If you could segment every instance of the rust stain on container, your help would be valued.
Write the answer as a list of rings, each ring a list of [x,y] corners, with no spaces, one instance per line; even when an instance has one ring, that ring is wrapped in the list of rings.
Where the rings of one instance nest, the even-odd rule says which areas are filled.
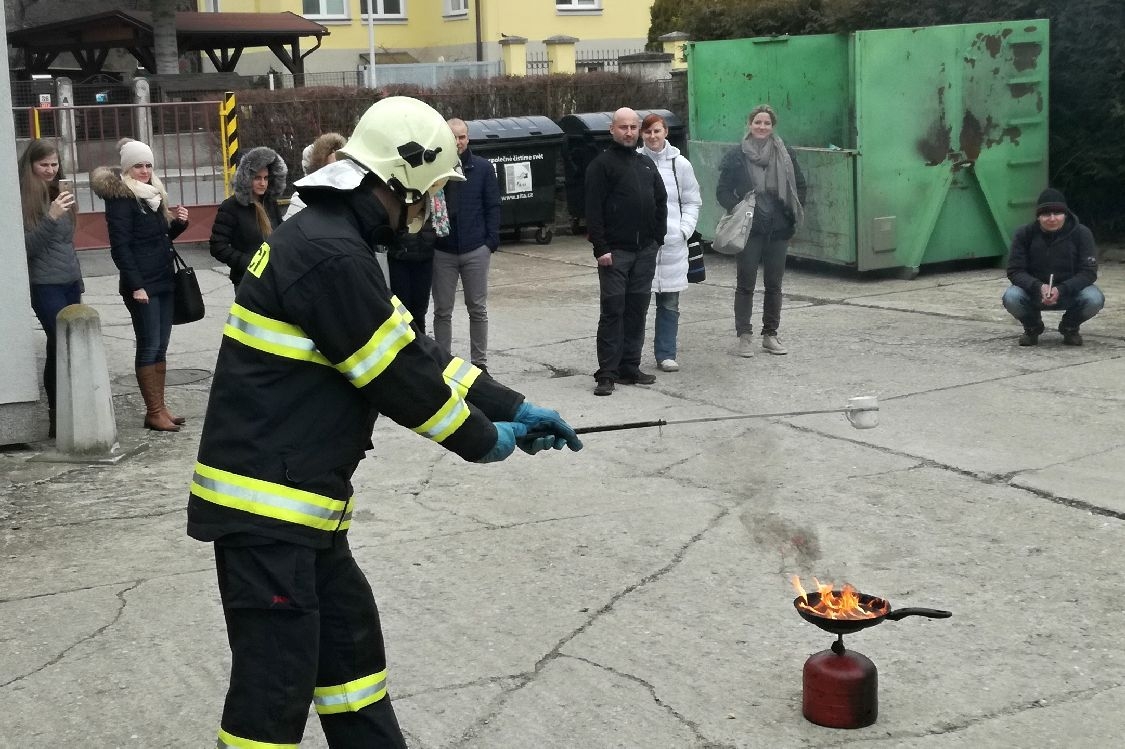
[[[961,150],[967,160],[975,162],[979,158],[985,134],[980,121],[972,112],[966,111],[963,118],[959,141]]]
[[[941,121],[933,123],[925,136],[917,141],[917,147],[919,152],[925,160],[926,166],[936,166],[944,162],[950,150],[951,140],[951,127],[945,123],[943,117]]]
[[[1000,36],[996,35],[981,35],[981,40],[984,44],[986,49],[991,57],[996,58],[1000,53],[1002,46],[1002,40]]]
[[[1020,83],[1008,83],[1013,98],[1018,99],[1033,93],[1037,88],[1036,84]]]
[[[1042,51],[1042,45],[1037,42],[1023,42],[1011,44],[1013,55],[1013,66],[1016,71],[1024,71],[1032,69],[1036,66],[1038,58]]]

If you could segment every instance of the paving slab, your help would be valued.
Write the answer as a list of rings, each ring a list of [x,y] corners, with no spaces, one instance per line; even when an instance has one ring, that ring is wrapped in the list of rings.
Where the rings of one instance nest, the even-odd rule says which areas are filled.
[[[735,357],[732,319],[734,260],[710,255],[707,281],[682,295],[678,373],[661,373],[652,387],[622,386],[608,399],[592,396],[598,304],[595,259],[580,238],[558,237],[552,245],[508,244],[494,255],[490,282],[490,372],[580,426],[738,416],[746,418],[589,434],[580,454],[517,455],[501,464],[473,465],[382,419],[354,480],[358,503],[350,542],[376,593],[388,646],[391,691],[411,749],[522,749],[526,747],[954,747],[1112,747],[1122,734],[1125,655],[1120,648],[1121,548],[1125,544],[1123,364],[1125,360],[1125,263],[1107,262],[1099,280],[1110,306],[1084,329],[1086,347],[1063,347],[1048,333],[1034,350],[1015,346],[1018,327],[998,305],[1006,280],[998,268],[925,272],[916,279],[866,277],[800,263],[788,270],[782,332],[789,356]],[[214,361],[233,288],[202,250],[187,248],[208,302],[205,320],[173,330],[167,400],[190,421],[178,435],[145,432],[133,374],[133,336],[112,275],[88,274],[85,299],[101,316],[120,435],[145,451],[114,466],[71,466],[28,461],[49,443],[0,450],[0,673],[0,746],[193,747],[213,745],[230,663],[210,548],[184,536],[184,508]],[[880,668],[880,720],[869,728],[842,732],[812,725],[800,716],[802,663],[834,639],[796,616],[790,575],[854,584],[899,606],[951,609],[951,619],[905,618],[844,638]],[[877,429],[853,430],[840,412],[850,397],[869,394],[881,401]],[[454,317],[454,349],[467,351],[468,320],[459,300]],[[302,747],[328,746],[312,714]]]

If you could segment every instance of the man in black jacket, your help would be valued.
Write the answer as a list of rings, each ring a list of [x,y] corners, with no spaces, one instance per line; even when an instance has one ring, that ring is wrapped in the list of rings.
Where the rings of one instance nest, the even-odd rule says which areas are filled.
[[[1092,234],[1067,207],[1063,193],[1054,189],[1046,189],[1038,197],[1036,211],[1036,221],[1019,228],[1014,235],[1010,249],[1007,275],[1012,284],[1003,296],[1002,302],[1007,311],[1023,324],[1024,330],[1018,341],[1020,346],[1035,346],[1044,328],[1041,310],[1064,311],[1058,327],[1065,345],[1080,346],[1084,343],[1079,330],[1082,323],[1096,315],[1104,305],[1104,295],[1094,283],[1097,277],[1097,254]]]
[[[648,385],[655,382],[655,377],[640,370],[645,324],[658,248],[664,243],[667,213],[667,192],[653,160],[635,151],[641,121],[634,109],[622,108],[614,113],[610,130],[614,143],[590,163],[585,177],[588,236],[598,263],[601,308],[597,336],[598,369],[594,376],[596,380],[595,395],[611,395],[615,383]]]

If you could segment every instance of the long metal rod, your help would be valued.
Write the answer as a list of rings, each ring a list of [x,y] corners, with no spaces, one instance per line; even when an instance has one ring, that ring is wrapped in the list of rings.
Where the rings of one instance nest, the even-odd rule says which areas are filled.
[[[575,433],[580,434],[625,430],[645,428],[736,420],[802,416],[835,413],[856,413],[864,411],[878,411],[877,407],[853,407],[783,412],[747,414],[667,420],[658,420],[594,426],[576,428]]]

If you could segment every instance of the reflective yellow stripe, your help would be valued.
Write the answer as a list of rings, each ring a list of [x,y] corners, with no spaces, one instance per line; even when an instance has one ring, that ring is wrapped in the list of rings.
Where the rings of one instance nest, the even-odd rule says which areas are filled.
[[[458,357],[454,357],[447,366],[443,373],[444,379],[461,398],[465,398],[469,390],[481,373],[480,369]]]
[[[440,443],[464,423],[471,413],[463,399],[455,393],[451,393],[451,397],[443,405],[431,418],[418,427],[414,428],[415,432]]]
[[[256,741],[235,736],[229,733],[224,730],[220,729],[218,735],[217,749],[298,749],[299,744],[292,743],[276,743]]]
[[[314,691],[314,703],[318,714],[333,714],[347,712],[355,712],[383,698],[386,694],[386,670],[340,685],[327,687],[317,687]]]
[[[284,357],[330,366],[330,362],[317,350],[313,341],[297,326],[275,320],[253,312],[235,303],[231,308],[224,330],[225,335],[253,348]]]
[[[410,323],[413,319],[411,314],[396,297],[392,296],[391,301],[395,308],[390,316],[375,332],[366,344],[345,360],[335,366],[358,388],[365,386],[385,370],[394,360],[398,352],[415,339],[415,335]]]
[[[302,525],[319,530],[332,531],[349,527],[354,499],[339,500],[263,480],[251,478],[213,468],[197,462],[190,491],[201,499],[223,506],[266,517]]]

